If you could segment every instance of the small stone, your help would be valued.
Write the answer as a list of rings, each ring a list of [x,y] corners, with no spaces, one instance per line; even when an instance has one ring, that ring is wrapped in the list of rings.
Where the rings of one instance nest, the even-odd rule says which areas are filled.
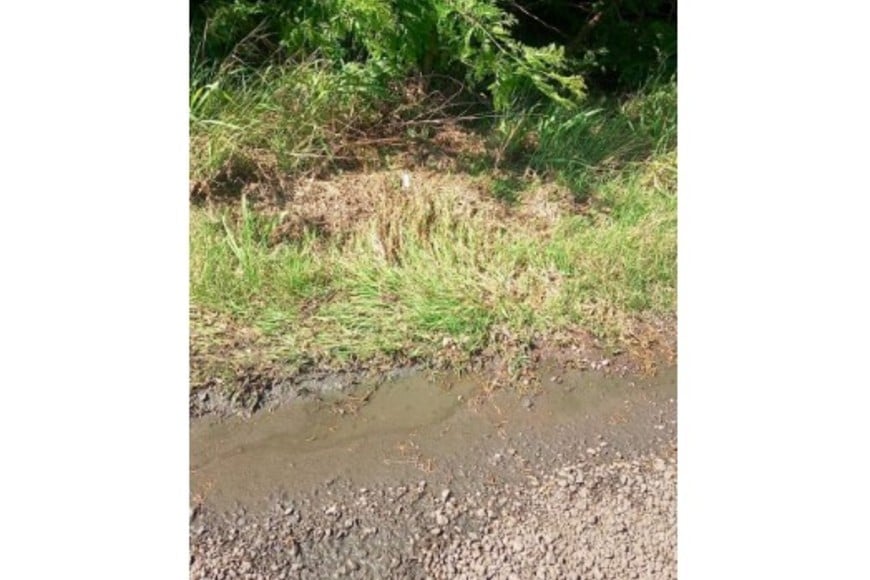
[[[451,495],[451,491],[449,489],[445,489],[441,492],[440,497],[442,502],[446,502],[450,496]]]
[[[541,539],[542,542],[545,546],[549,546],[553,544],[555,540],[555,537],[549,534],[544,534]]]

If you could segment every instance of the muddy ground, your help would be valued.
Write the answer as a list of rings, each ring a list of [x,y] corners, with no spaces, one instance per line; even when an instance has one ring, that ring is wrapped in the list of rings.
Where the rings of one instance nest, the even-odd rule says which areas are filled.
[[[525,391],[492,388],[485,375],[456,375],[406,371],[378,381],[358,380],[319,391],[317,396],[267,402],[249,417],[210,413],[191,421],[191,578],[675,578],[676,570],[676,369],[660,365],[653,377],[619,372],[616,363],[597,360],[578,371],[557,363],[537,365],[535,379]]]
[[[195,349],[191,356],[191,389],[189,397],[190,418],[249,416],[255,413],[346,394],[365,385],[374,387],[409,374],[444,371],[469,372],[486,377],[487,387],[525,393],[537,390],[546,367],[559,368],[560,372],[586,370],[622,377],[650,377],[660,369],[676,366],[676,322],[671,318],[661,318],[654,322],[636,325],[636,335],[624,337],[621,347],[608,347],[589,333],[574,331],[541,338],[532,350],[512,345],[473,357],[470,361],[462,357],[452,357],[449,347],[424,365],[410,361],[377,360],[368,364],[330,367],[321,362],[304,369],[260,360],[253,364],[232,364],[235,355],[246,350],[258,350],[260,345],[248,344],[233,331],[228,332],[234,339],[225,344],[213,340],[207,347],[212,350],[207,356]],[[215,373],[211,359],[219,361],[220,373]],[[228,376],[217,379],[216,374]]]

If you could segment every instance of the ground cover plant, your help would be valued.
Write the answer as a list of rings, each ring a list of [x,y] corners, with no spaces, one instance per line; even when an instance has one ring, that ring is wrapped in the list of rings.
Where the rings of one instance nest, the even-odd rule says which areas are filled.
[[[231,390],[254,376],[265,382],[299,376],[314,369],[378,368],[414,363],[460,367],[484,360],[503,360],[510,383],[540,349],[593,339],[613,351],[647,345],[672,331],[676,297],[676,82],[673,69],[670,2],[628,3],[616,13],[612,3],[507,3],[484,0],[445,1],[340,0],[267,3],[225,0],[191,3],[190,157],[191,161],[190,268],[192,387],[220,384]],[[583,6],[580,26],[558,19]],[[625,22],[634,22],[644,33],[626,35]]]

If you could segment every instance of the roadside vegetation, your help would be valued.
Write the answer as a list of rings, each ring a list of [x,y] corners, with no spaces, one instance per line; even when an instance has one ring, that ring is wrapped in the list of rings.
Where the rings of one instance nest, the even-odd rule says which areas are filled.
[[[648,347],[661,334],[672,334],[676,299],[676,85],[668,2],[627,3],[615,14],[611,3],[341,0],[268,3],[219,0],[191,4],[191,183],[190,262],[192,387],[274,380],[322,369],[375,368],[414,363],[463,367],[482,360],[502,360],[514,378],[539,348],[563,348],[592,337],[612,350]],[[585,15],[572,25],[568,14],[579,5]],[[631,34],[622,29],[627,18],[644,32]],[[641,57],[627,58],[639,45]]]

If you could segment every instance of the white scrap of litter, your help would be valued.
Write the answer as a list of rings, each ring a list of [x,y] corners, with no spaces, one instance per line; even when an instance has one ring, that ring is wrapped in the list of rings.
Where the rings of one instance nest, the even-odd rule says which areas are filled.
[[[405,190],[410,189],[411,185],[411,175],[407,172],[403,172],[401,178],[401,187]]]

